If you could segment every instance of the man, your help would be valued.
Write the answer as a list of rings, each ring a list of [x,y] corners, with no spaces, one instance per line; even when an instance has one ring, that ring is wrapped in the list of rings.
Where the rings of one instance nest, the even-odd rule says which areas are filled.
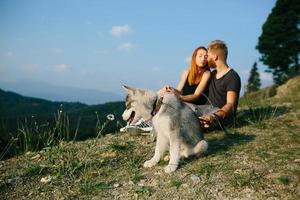
[[[228,50],[226,45],[223,41],[219,40],[215,40],[210,42],[208,46],[208,55],[207,53],[208,66],[215,69],[212,73],[209,88],[208,100],[207,104],[220,108],[212,114],[207,114],[199,117],[201,123],[204,128],[210,128],[216,124],[217,120],[224,121],[225,119],[229,119],[235,116],[236,111],[238,103],[239,95],[241,87],[241,83],[239,75],[231,68],[228,66],[227,61]]]

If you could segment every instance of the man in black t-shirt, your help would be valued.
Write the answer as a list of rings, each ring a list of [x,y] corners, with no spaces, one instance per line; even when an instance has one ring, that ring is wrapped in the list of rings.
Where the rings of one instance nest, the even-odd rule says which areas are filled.
[[[241,83],[239,75],[232,69],[228,65],[226,61],[227,60],[228,50],[226,45],[223,41],[219,40],[215,40],[210,42],[208,46],[208,53],[207,58],[208,62],[208,66],[215,69],[212,73],[211,79],[209,85],[208,104],[220,108],[212,114],[208,114],[204,115],[199,118],[201,123],[204,128],[209,128],[213,126],[217,120],[222,120],[227,119],[235,115],[238,103],[239,95],[241,87]]]

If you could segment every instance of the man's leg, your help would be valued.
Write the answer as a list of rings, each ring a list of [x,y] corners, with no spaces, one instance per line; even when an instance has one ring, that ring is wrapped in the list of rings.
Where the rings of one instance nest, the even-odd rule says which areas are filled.
[[[199,118],[200,117],[203,115],[212,114],[218,111],[219,109],[220,108],[209,105],[199,105],[188,103],[186,103],[196,114]]]
[[[188,105],[195,113],[198,118],[199,118],[200,124],[202,129],[214,129],[219,125],[221,125],[222,124],[218,121],[213,122],[215,123],[207,123],[202,117],[202,116],[211,115],[213,116],[213,113],[217,112],[219,109],[218,107],[214,107],[210,105],[199,105],[192,104]]]

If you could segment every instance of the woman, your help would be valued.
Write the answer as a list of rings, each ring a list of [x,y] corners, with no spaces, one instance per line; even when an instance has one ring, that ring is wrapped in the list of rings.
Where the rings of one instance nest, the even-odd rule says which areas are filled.
[[[181,79],[179,83],[176,88],[176,89],[169,86],[163,87],[159,92],[160,96],[161,95],[166,92],[172,92],[176,94],[182,100],[190,104],[188,105],[192,106],[191,104],[201,105],[205,104],[207,100],[206,95],[208,91],[207,88],[211,75],[210,71],[207,64],[207,49],[201,46],[195,49],[192,55],[191,62],[189,70],[184,70],[182,74]]]

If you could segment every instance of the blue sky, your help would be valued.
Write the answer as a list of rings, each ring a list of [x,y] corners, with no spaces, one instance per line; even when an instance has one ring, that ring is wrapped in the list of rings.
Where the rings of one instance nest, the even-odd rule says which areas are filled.
[[[189,67],[188,60],[194,49],[199,46],[206,46],[211,40],[220,39],[227,43],[229,50],[228,64],[238,72],[242,79],[242,85],[246,84],[250,70],[254,62],[258,60],[260,55],[255,47],[262,30],[262,26],[275,4],[274,0],[263,1],[259,0],[247,1],[240,0],[182,1],[172,1],[86,0],[0,0],[0,81],[30,80],[41,81],[55,85],[94,89],[122,94],[121,84],[156,90],[166,84],[177,86],[182,70]],[[259,61],[258,66],[261,73],[262,82],[264,86],[272,83],[271,75],[264,73],[265,67]]]

